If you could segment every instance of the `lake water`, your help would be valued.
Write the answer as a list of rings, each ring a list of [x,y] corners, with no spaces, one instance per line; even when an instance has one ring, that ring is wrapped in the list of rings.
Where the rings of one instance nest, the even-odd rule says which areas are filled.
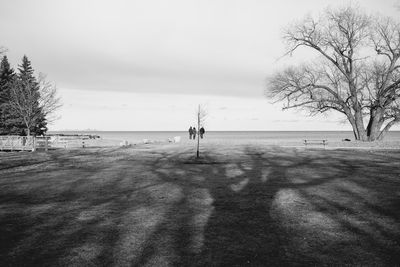
[[[330,141],[340,141],[346,138],[354,140],[353,132],[349,131],[210,131],[205,134],[206,139],[216,140],[237,141],[258,141],[275,142],[279,141],[286,142],[301,142],[305,139],[326,139]],[[59,133],[66,134],[84,134],[99,135],[102,139],[113,140],[125,140],[131,143],[139,143],[146,139],[160,141],[162,141],[175,136],[181,136],[182,140],[189,139],[188,132],[184,131],[53,131],[49,134]],[[387,141],[400,141],[400,131],[393,131],[388,133],[385,139]]]

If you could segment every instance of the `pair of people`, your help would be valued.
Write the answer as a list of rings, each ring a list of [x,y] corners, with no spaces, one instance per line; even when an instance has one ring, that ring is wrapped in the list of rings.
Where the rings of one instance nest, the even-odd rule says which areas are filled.
[[[194,140],[196,138],[196,134],[197,132],[195,127],[191,127],[191,125],[188,131],[189,131],[189,139],[192,139],[192,136]]]
[[[195,127],[191,127],[191,125],[188,131],[189,133],[189,139],[192,139],[192,136],[194,140],[196,137],[197,131]],[[202,138],[203,138],[205,131],[204,127],[201,127],[198,133],[199,133],[201,139]]]

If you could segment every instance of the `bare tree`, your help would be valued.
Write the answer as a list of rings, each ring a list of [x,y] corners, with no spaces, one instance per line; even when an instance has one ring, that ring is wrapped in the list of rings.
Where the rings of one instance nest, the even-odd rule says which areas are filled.
[[[1,46],[0,47],[0,55],[1,55],[7,51],[7,49],[5,47]]]
[[[57,95],[57,91],[55,85],[47,81],[45,75],[39,74],[38,80],[37,84],[19,80],[15,81],[11,89],[10,106],[23,120],[26,127],[28,137],[30,134],[31,128],[36,126],[40,118],[45,117],[48,122],[55,120],[55,111],[61,106],[60,99]]]
[[[297,67],[290,67],[273,75],[268,79],[267,96],[279,101],[285,100],[284,109],[295,108],[304,108],[312,114],[321,113],[332,110],[342,113],[347,118],[353,129],[355,140],[372,141],[383,138],[386,132],[395,124],[400,121],[399,97],[400,93],[400,68],[399,64],[400,50],[400,24],[389,18],[379,18],[370,16],[352,7],[347,7],[334,10],[326,10],[321,19],[317,20],[310,17],[290,28],[285,34],[284,38],[288,45],[287,54],[291,54],[302,46],[319,54],[319,60]]]
[[[207,114],[206,110],[205,110],[204,106],[200,105],[199,104],[197,111],[196,110],[197,122],[198,126],[197,131],[200,131],[200,128],[204,126],[205,121]],[[200,145],[200,133],[197,138],[197,150],[196,157],[199,158],[200,156],[200,151],[199,153]]]

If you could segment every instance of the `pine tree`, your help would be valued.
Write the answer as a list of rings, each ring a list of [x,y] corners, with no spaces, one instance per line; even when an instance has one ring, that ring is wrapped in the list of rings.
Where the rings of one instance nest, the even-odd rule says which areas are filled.
[[[9,104],[10,94],[10,90],[16,76],[15,72],[10,66],[7,56],[3,56],[0,65],[0,135],[20,135],[24,126],[22,119],[10,108]]]
[[[36,78],[34,76],[34,71],[30,61],[25,54],[22,59],[22,63],[18,68],[19,73],[18,76],[19,79],[24,82],[28,82],[33,84],[37,84]]]
[[[15,75],[14,71],[10,66],[7,56],[3,56],[3,57],[0,64],[0,105],[1,105],[7,102],[9,98],[9,91],[8,89],[11,83],[11,82]]]
[[[29,119],[34,119],[34,122],[30,121],[29,125],[24,133],[27,135],[33,134],[34,135],[41,135],[47,130],[46,126],[47,124],[45,116],[41,111],[39,105],[39,100],[40,96],[39,89],[39,85],[34,75],[34,71],[30,61],[25,54],[22,59],[22,63],[18,69],[19,73],[17,78],[19,86],[22,86],[30,90],[30,93],[33,94],[34,98],[32,105],[33,114],[39,114],[34,117]]]

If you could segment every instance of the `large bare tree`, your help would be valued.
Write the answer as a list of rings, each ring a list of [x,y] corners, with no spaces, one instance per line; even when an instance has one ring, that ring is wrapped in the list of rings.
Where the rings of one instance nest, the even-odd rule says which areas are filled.
[[[400,121],[400,67],[399,63],[400,51],[400,24],[391,18],[375,17],[366,14],[353,7],[350,6],[333,10],[327,9],[319,19],[309,17],[300,22],[293,25],[285,32],[284,38],[288,46],[287,54],[291,54],[302,47],[316,52],[319,56],[316,60],[299,66],[287,68],[274,74],[268,79],[267,96],[279,101],[285,100],[284,109],[295,108],[304,108],[314,114],[332,110],[342,113],[352,126],[354,134],[356,140],[371,141],[382,139],[387,132],[392,126]]]
[[[11,88],[11,94],[9,103],[11,108],[22,118],[25,124],[27,136],[29,136],[32,128],[34,128],[42,117],[46,117],[46,121],[50,122],[55,119],[55,111],[61,106],[60,99],[57,95],[57,91],[55,85],[47,81],[45,75],[41,74],[40,73],[36,83],[31,83],[26,81],[16,80]]]

